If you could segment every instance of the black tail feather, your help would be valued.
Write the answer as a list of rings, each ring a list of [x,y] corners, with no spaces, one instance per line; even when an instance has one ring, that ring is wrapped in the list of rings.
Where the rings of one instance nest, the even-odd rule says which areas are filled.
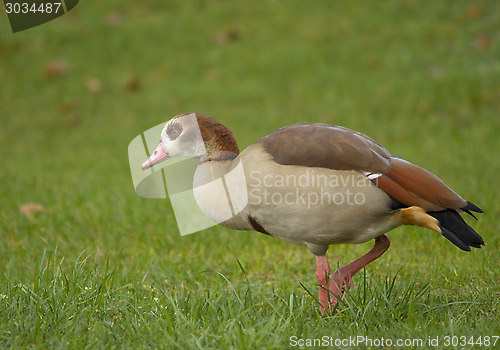
[[[474,204],[468,201],[466,206],[460,209],[465,212],[477,220],[477,217],[471,212],[473,211],[477,213],[483,213],[483,210],[478,207]]]
[[[477,219],[477,217],[469,210],[462,210],[465,212],[469,215],[472,216],[476,221]]]
[[[459,248],[465,251],[471,251],[470,247],[458,238],[455,234],[444,227],[440,226],[441,232],[442,230],[442,235],[452,242],[454,244]]]
[[[445,237],[462,250],[470,251],[470,247],[480,248],[484,243],[483,238],[471,227],[467,224],[456,210],[450,209],[442,211],[427,213],[439,221],[439,226],[444,237]],[[466,212],[471,211],[482,213],[482,210],[473,204],[469,202],[462,210]]]
[[[479,207],[472,203],[468,201],[467,200],[467,205],[465,207],[461,208],[462,210],[467,212],[468,211],[473,211],[479,213],[484,213],[482,209],[479,208]]]

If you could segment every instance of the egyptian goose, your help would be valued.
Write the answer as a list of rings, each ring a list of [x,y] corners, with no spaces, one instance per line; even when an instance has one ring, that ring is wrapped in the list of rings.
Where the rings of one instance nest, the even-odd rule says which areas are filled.
[[[391,155],[386,149],[364,134],[339,126],[315,123],[302,123],[284,127],[256,141],[241,153],[230,129],[210,117],[196,113],[187,113],[175,117],[167,122],[161,133],[161,141],[149,159],[141,165],[146,169],[170,157],[197,157],[199,161],[194,177],[194,196],[202,212],[215,222],[232,229],[257,231],[290,243],[307,246],[316,257],[320,308],[321,313],[334,312],[338,301],[343,297],[345,289],[351,285],[352,277],[362,268],[378,258],[389,248],[390,240],[385,233],[401,225],[417,225],[440,233],[462,250],[470,251],[470,247],[480,248],[485,242],[462,218],[459,213],[483,213],[479,207],[463,199],[430,172],[403,159]],[[330,244],[359,244],[375,238],[374,248],[360,258],[341,268],[332,275],[326,254]],[[244,186],[230,186],[229,182],[224,187],[233,187],[230,194],[223,187],[206,185],[231,173],[239,163],[243,166]],[[221,208],[227,206],[228,194],[233,201],[233,215],[228,218],[221,214]]]

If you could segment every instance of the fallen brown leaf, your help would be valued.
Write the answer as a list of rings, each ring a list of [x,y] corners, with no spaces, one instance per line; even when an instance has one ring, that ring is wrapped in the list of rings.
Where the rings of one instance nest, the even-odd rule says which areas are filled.
[[[220,45],[239,40],[241,36],[241,31],[235,28],[231,28],[231,29],[220,31],[214,34],[211,39],[214,44]]]
[[[123,13],[119,12],[111,12],[107,14],[104,20],[106,24],[108,24],[112,26],[116,26],[121,24],[123,23],[125,19],[125,15]]]
[[[477,37],[475,41],[475,47],[478,49],[483,50],[489,48],[491,41],[489,37],[485,35],[481,35]]]
[[[470,19],[476,19],[482,17],[483,13],[483,9],[481,6],[477,5],[471,5],[467,10],[467,17]]]
[[[375,58],[370,58],[366,63],[368,67],[372,69],[376,69],[380,68],[380,64],[381,65],[379,60]]]
[[[125,85],[126,89],[130,91],[135,91],[140,87],[140,83],[138,79],[139,78],[133,77],[128,80],[127,81]]]
[[[19,210],[22,214],[31,219],[38,213],[42,213],[46,210],[45,209],[41,204],[35,203],[27,203],[19,206]]]
[[[97,93],[101,91],[102,87],[101,81],[99,79],[95,78],[89,78],[86,82],[86,87],[89,91],[93,93]]]
[[[68,113],[72,112],[76,109],[77,103],[74,101],[65,101],[67,102],[63,102],[59,107],[60,111],[63,113]]]
[[[76,114],[71,114],[64,120],[63,125],[65,128],[70,129],[77,127],[81,122],[81,118]]]
[[[69,67],[68,63],[62,60],[56,60],[58,59],[50,61],[46,64],[44,71],[44,75],[48,78],[55,78],[67,75],[69,72]]]

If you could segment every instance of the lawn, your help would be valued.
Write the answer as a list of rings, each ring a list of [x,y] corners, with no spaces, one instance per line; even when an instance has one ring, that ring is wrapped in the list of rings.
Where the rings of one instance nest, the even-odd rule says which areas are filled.
[[[12,34],[4,8],[0,11],[0,284],[0,346],[7,348],[79,348],[282,349],[320,338],[335,348],[391,348],[385,340],[416,340],[404,348],[425,348],[429,344],[463,349],[499,347],[500,325],[500,222],[499,174],[500,168],[500,6],[492,1],[316,1],[151,1],[82,1],[68,14],[42,26]],[[371,136],[391,152],[435,173],[458,193],[486,211],[478,220],[466,219],[483,237],[487,245],[466,254],[431,230],[404,226],[389,232],[393,244],[386,254],[360,272],[337,314],[325,318],[318,312],[315,257],[304,247],[293,246],[255,232],[238,232],[216,226],[181,238],[168,199],[144,199],[134,193],[126,149],[132,138],[177,114],[194,111],[210,115],[232,128],[242,150],[261,136],[292,123],[308,121],[342,125]],[[370,249],[372,242],[357,246],[331,246],[328,255],[333,266],[347,264]],[[357,336],[358,345],[334,343]]]

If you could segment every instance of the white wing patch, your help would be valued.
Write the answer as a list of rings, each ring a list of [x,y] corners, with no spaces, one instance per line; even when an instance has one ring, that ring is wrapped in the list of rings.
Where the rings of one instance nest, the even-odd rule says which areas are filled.
[[[378,178],[379,177],[383,175],[384,174],[375,173],[371,173],[365,172],[365,174],[369,180],[373,180]]]

